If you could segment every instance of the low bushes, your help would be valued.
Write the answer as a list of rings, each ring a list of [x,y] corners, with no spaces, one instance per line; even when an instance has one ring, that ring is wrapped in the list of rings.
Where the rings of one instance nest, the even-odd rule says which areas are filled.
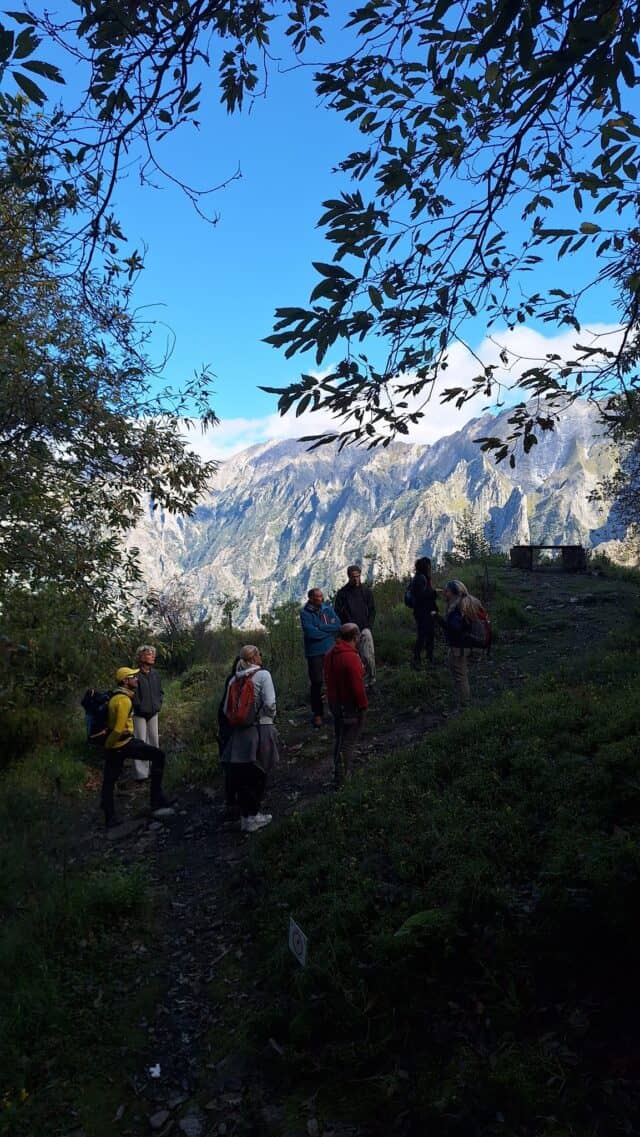
[[[80,870],[71,862],[70,851],[74,821],[73,798],[81,792],[85,778],[85,766],[61,752],[44,750],[25,764],[14,767],[5,780],[0,806],[0,1133],[23,1137],[42,1131],[43,1121],[57,1114],[72,1083],[90,1074],[104,1051],[114,1047],[114,1025],[120,1030],[127,1017],[110,988],[123,965],[120,938],[128,922],[140,927],[147,919],[147,891],[142,873],[114,864],[86,864]],[[92,1066],[86,1068],[86,1056],[90,1051]]]
[[[486,710],[469,712],[421,745],[371,767],[345,791],[263,837],[254,861],[250,914],[265,994],[272,1007],[261,1028],[285,1047],[292,1076],[314,1083],[332,1116],[338,1111],[375,1131],[459,1135],[589,1135],[628,1131],[640,1102],[638,1087],[621,1074],[633,1063],[635,1025],[638,1009],[635,957],[640,918],[640,665],[637,636],[630,635],[625,654],[609,651],[582,680],[540,681],[518,697],[509,694]],[[286,948],[286,914],[291,913],[309,936],[309,967],[300,972]]]

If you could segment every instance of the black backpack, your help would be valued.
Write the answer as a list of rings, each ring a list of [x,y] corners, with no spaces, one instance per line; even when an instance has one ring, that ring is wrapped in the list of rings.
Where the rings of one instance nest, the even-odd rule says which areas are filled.
[[[80,702],[85,711],[86,719],[87,740],[93,745],[104,746],[108,732],[108,705],[112,695],[112,691],[102,691],[94,689],[88,689]]]
[[[407,607],[413,610],[415,605],[414,599],[413,586],[413,580],[408,584],[404,594],[404,602]]]

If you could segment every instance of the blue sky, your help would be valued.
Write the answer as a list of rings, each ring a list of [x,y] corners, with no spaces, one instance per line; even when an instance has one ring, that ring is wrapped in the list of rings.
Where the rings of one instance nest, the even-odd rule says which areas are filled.
[[[148,315],[171,328],[177,340],[166,374],[176,382],[202,364],[209,364],[216,377],[215,408],[223,424],[207,442],[206,452],[221,456],[273,436],[295,437],[330,427],[329,419],[306,415],[302,422],[290,416],[278,422],[275,398],[258,390],[259,385],[282,386],[313,366],[313,360],[298,357],[290,361],[261,340],[271,331],[274,309],[280,305],[305,304],[317,279],[311,261],[331,259],[332,249],[316,226],[323,202],[347,183],[331,169],[361,139],[356,130],[319,104],[312,83],[313,67],[280,74],[273,68],[267,98],[255,100],[250,110],[231,117],[204,95],[201,130],[185,129],[165,142],[168,165],[197,186],[219,184],[240,168],[242,176],[207,200],[220,217],[215,227],[202,222],[180,189],[168,186],[155,190],[136,186],[133,178],[118,191],[117,211],[129,236],[147,244],[146,267],[135,292],[139,305],[149,305]],[[415,431],[415,441],[428,441],[459,428],[467,418],[484,410],[484,401],[478,400],[460,413],[450,406],[430,408],[428,419]],[[570,348],[576,337],[574,331],[548,341],[535,329],[520,328],[508,337],[515,351],[522,349],[529,355]],[[609,329],[615,316],[601,295],[590,298],[597,332]],[[458,370],[451,366],[447,383],[476,373],[476,364],[453,349]],[[576,265],[570,261],[555,278],[559,284]],[[483,329],[471,340],[475,349],[482,346]],[[160,326],[158,344],[165,335]]]
[[[358,132],[319,104],[313,88],[313,65],[285,71],[273,63],[266,97],[260,97],[231,117],[218,102],[215,74],[208,92],[205,72],[199,131],[188,126],[163,141],[157,153],[183,180],[201,188],[222,183],[240,169],[241,177],[207,198],[207,208],[219,216],[215,226],[204,222],[179,188],[166,184],[156,189],[138,186],[135,170],[118,189],[115,209],[129,238],[146,246],[145,268],[136,287],[136,299],[149,316],[171,327],[177,341],[166,373],[174,381],[207,363],[216,375],[216,410],[220,417],[266,415],[274,411],[275,399],[259,391],[258,385],[281,385],[297,377],[310,362],[289,361],[262,340],[271,332],[275,307],[306,302],[316,279],[311,261],[331,258],[332,249],[316,228],[322,201],[338,191],[331,170],[358,140]],[[158,327],[158,344],[164,343],[164,331]]]
[[[203,445],[207,453],[224,454],[274,435],[296,436],[329,425],[316,419],[277,421],[275,399],[257,390],[259,385],[283,386],[313,364],[305,359],[289,360],[261,341],[271,330],[274,309],[280,305],[305,304],[316,280],[311,261],[331,259],[332,250],[316,227],[322,201],[346,186],[330,171],[361,137],[338,116],[319,105],[313,87],[313,65],[283,72],[273,63],[267,96],[230,118],[219,104],[214,75],[208,91],[205,72],[199,132],[187,126],[165,139],[158,152],[164,164],[185,181],[202,188],[224,182],[240,167],[242,176],[207,200],[220,219],[215,226],[204,223],[179,188],[159,181],[159,188],[140,186],[135,166],[119,185],[114,208],[130,240],[146,247],[146,267],[136,287],[135,300],[144,316],[155,323],[155,347],[159,358],[168,338],[176,342],[165,376],[176,384],[206,363],[216,375],[214,404],[223,426]],[[424,442],[455,429],[483,406],[478,402],[461,415],[449,408],[434,408],[414,438]],[[535,329],[520,328],[511,338],[516,349],[543,351],[551,349]],[[603,295],[590,312],[601,328],[612,326],[615,316]],[[456,353],[447,384],[476,369]],[[346,48],[346,33],[339,35],[323,57]],[[570,345],[576,338],[572,332],[550,346]],[[341,1],[331,6],[337,16],[351,7]],[[69,5],[61,1],[56,10],[69,11]],[[472,345],[479,349],[480,329]]]

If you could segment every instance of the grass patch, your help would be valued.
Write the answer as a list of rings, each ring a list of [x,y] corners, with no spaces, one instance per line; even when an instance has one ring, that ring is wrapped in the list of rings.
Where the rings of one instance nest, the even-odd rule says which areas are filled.
[[[638,1085],[621,1073],[632,1060],[638,1008],[635,959],[640,891],[640,657],[637,632],[628,636],[624,651],[607,650],[580,676],[546,677],[484,709],[468,712],[423,744],[372,766],[346,790],[263,836],[253,861],[252,923],[257,962],[270,1010],[260,1021],[259,1037],[275,1037],[286,1049],[289,1078],[313,1081],[321,1096],[348,1119],[386,1133],[400,1114],[418,1132],[458,1135],[576,1135],[626,1132],[640,1103]],[[285,925],[291,912],[310,937],[310,965],[301,972],[287,950]]]
[[[0,1018],[0,1133],[20,1137],[60,1132],[60,1120],[82,1096],[83,1083],[94,1076],[97,1062],[106,1076],[126,1037],[127,1025],[136,1008],[121,988],[120,970],[130,966],[129,942],[148,931],[149,911],[145,878],[141,871],[112,862],[76,866],[70,853],[75,817],[74,800],[82,791],[86,771],[81,763],[67,755],[44,750],[28,763],[19,764],[10,771],[0,801]]]

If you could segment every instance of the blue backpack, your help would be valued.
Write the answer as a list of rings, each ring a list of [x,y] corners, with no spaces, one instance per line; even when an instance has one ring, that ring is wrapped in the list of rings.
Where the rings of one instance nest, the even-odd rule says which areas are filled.
[[[108,732],[108,705],[112,695],[112,691],[101,691],[94,689],[88,689],[80,702],[85,711],[86,721],[87,739],[93,746],[104,746]]]

